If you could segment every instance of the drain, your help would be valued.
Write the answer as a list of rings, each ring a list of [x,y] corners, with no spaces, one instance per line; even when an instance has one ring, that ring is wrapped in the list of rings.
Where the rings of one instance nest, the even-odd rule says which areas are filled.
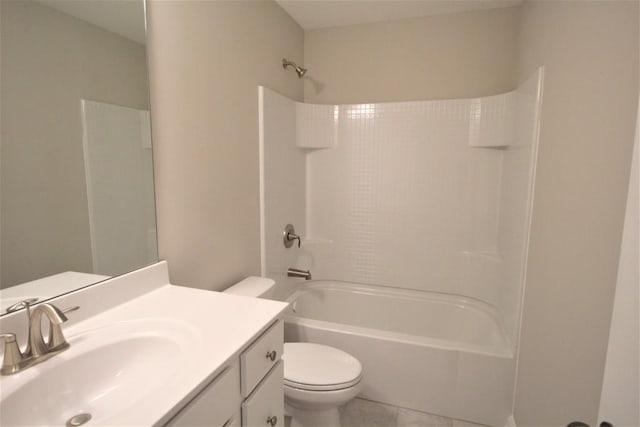
[[[92,418],[91,414],[86,413],[82,413],[72,417],[66,422],[66,426],[69,427],[75,427],[80,426],[86,423]]]

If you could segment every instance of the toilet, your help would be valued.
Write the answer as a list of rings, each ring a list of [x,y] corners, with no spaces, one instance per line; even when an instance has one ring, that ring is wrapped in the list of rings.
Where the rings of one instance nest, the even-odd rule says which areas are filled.
[[[291,427],[340,427],[338,407],[345,404],[358,395],[361,389],[362,365],[355,357],[341,350],[326,345],[302,342],[283,344],[285,413],[291,417]],[[224,291],[224,292],[238,295],[267,298],[272,294],[275,283],[272,279],[257,277],[249,277]]]
[[[329,346],[312,343],[285,343],[283,356],[284,362],[284,378],[285,412],[292,417],[292,427],[329,426],[340,426],[338,407],[346,403],[358,395],[361,389],[362,367],[360,362],[356,358],[341,350]]]

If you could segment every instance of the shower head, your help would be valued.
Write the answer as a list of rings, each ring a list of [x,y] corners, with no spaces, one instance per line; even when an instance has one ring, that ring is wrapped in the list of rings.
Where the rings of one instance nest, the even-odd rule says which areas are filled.
[[[307,69],[299,66],[293,62],[286,59],[282,59],[282,65],[285,70],[288,66],[290,66],[294,69],[298,76],[298,78],[302,78],[305,74],[307,71]]]

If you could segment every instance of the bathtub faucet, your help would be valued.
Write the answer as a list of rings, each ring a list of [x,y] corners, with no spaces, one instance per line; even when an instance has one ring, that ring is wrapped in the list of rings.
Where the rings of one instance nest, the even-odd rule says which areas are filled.
[[[293,268],[289,268],[287,271],[287,276],[290,277],[303,278],[306,280],[311,280],[312,278],[311,274],[309,270],[304,270]]]

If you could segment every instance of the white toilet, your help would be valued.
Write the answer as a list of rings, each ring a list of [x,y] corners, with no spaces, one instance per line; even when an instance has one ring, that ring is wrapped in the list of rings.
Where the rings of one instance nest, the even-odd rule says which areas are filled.
[[[340,427],[338,407],[356,397],[361,389],[362,365],[356,358],[345,352],[329,346],[312,343],[285,343],[283,356],[284,364],[284,379],[285,413],[292,417],[291,427]],[[275,284],[270,278],[250,277],[225,290],[225,292],[239,295],[268,298]]]
[[[284,378],[285,412],[292,417],[292,427],[331,426],[340,426],[338,407],[346,403],[358,395],[361,388],[362,368],[361,364],[356,358],[345,352],[329,346],[312,343],[285,343],[283,357],[284,361]]]

